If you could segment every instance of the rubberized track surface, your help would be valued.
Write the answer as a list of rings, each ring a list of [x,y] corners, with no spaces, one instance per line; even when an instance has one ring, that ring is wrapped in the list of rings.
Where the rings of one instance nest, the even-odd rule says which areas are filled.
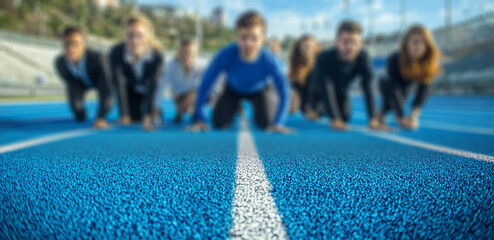
[[[238,137],[240,130],[236,123],[230,130],[196,134],[182,132],[182,126],[169,125],[153,133],[141,132],[140,126],[118,127],[99,132],[88,130],[90,123],[80,124],[72,123],[66,103],[0,105],[0,149],[34,139],[80,130],[85,134],[39,143],[0,153],[0,239],[146,238],[185,239],[223,238],[253,236],[287,237],[293,239],[346,239],[350,238],[399,239],[494,239],[494,161],[494,97],[435,97],[424,108],[420,131],[400,131],[395,128],[389,133],[370,133],[365,130],[365,110],[360,98],[354,100],[352,129],[345,133],[329,131],[325,124],[305,121],[299,116],[291,116],[287,125],[299,129],[295,135],[287,136],[265,133],[249,127],[257,152],[249,156],[250,147],[243,149],[247,165],[238,166],[240,147],[249,136]],[[414,145],[414,141],[455,150],[460,154],[451,154]],[[256,184],[267,179],[254,191],[261,196],[250,195],[237,184]],[[238,230],[232,230],[235,221],[247,229],[258,229],[257,233],[238,235]],[[275,203],[264,216],[257,211],[270,201]],[[254,179],[235,180],[240,176],[248,176],[250,170],[261,174]],[[249,160],[258,158],[262,164],[248,166]],[[167,118],[172,118],[173,111],[166,102]],[[479,154],[483,160],[463,156]],[[278,226],[275,214],[282,218]],[[407,140],[398,143],[395,138]],[[238,202],[252,206],[239,206]],[[110,118],[115,119],[115,111]]]

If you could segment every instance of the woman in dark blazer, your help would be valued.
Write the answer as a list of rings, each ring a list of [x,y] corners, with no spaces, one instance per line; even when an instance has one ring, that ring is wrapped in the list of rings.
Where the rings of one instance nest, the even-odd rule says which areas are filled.
[[[160,52],[158,42],[155,40],[153,27],[150,21],[145,17],[141,15],[133,15],[125,22],[124,37],[123,42],[114,46],[110,53],[110,63],[118,100],[120,113],[120,121],[123,125],[132,122],[142,122],[144,130],[150,130],[154,129],[151,116],[154,111],[154,101],[163,64],[164,58]]]

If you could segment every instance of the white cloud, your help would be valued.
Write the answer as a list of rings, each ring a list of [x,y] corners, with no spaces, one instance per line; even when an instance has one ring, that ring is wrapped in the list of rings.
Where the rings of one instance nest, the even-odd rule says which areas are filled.
[[[209,16],[214,8],[220,6],[225,9],[228,26],[233,26],[234,21],[241,12],[250,9],[254,9],[260,12],[266,17],[268,24],[268,35],[282,37],[288,35],[297,36],[307,32],[311,33],[317,37],[323,39],[332,38],[336,27],[341,20],[348,18],[357,20],[363,25],[366,32],[369,30],[369,9],[368,0],[351,0],[350,13],[341,0],[326,0],[325,3],[317,2],[321,7],[313,12],[301,11],[295,7],[288,7],[284,9],[278,9],[268,8],[269,4],[265,1],[261,0],[177,0],[176,3],[183,7],[191,8],[195,10],[199,1],[201,1],[201,14],[204,16]],[[374,17],[372,33],[389,33],[399,30],[401,21],[399,6],[399,1],[393,0],[373,0],[371,8]],[[468,14],[473,15],[489,9],[494,10],[494,2],[491,0],[455,0],[453,6],[453,19],[455,22],[466,17]],[[437,11],[426,10],[426,6],[419,8],[424,10],[422,11],[409,9],[406,16],[406,24],[421,23],[433,28],[439,26],[444,23],[444,8]],[[298,2],[298,4],[311,4],[310,0],[306,2]],[[313,25],[319,25],[315,29]],[[409,0],[408,4],[413,4]],[[305,30],[302,25],[306,26]]]
[[[321,39],[327,39],[332,37],[336,23],[334,17],[340,15],[343,10],[343,4],[335,4],[327,10],[323,10],[305,17],[301,14],[294,11],[283,10],[273,11],[263,14],[266,16],[268,23],[268,34],[272,36],[282,37],[290,35],[291,36],[299,36],[306,33],[312,34]]]

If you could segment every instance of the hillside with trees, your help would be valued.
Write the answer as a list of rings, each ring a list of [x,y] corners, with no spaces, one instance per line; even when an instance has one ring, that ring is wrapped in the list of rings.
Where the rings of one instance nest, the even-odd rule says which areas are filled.
[[[57,37],[65,25],[72,24],[79,24],[85,27],[91,35],[104,38],[111,40],[116,40],[121,38],[122,23],[127,16],[133,12],[138,11],[140,7],[136,5],[135,0],[123,0],[118,8],[100,8],[94,5],[91,0],[22,0],[18,6],[13,7],[13,0],[0,0],[0,29],[24,33],[26,34],[53,38]],[[143,8],[142,13],[150,17],[155,26],[158,39],[161,41],[166,48],[170,48],[174,47],[180,38],[195,36],[196,26],[196,20],[194,16],[179,16],[172,14],[167,14],[158,17],[148,8]],[[203,47],[208,50],[214,50],[218,48],[222,45],[234,39],[234,31],[229,28],[215,25],[203,18],[202,20],[203,38]]]

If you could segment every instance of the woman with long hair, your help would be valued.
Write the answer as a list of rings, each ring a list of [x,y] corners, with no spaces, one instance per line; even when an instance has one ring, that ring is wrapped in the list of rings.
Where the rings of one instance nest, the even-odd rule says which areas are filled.
[[[153,26],[149,19],[142,15],[136,14],[131,16],[125,21],[124,30],[124,41],[113,47],[110,53],[110,60],[114,83],[117,92],[120,114],[120,122],[127,125],[131,122],[142,122],[144,129],[149,130],[154,128],[151,117],[154,110],[154,101],[164,59],[160,51],[160,44],[155,38]]]
[[[306,34],[297,40],[291,52],[289,59],[289,67],[288,76],[291,82],[292,90],[292,95],[290,107],[290,113],[294,113],[299,110],[303,112],[308,118],[317,118],[318,114],[313,111],[313,104],[308,100],[310,99],[309,95],[314,94],[311,88],[312,70],[314,66],[317,56],[321,49],[319,44],[315,38],[311,35]]]
[[[434,41],[432,33],[422,25],[415,25],[408,30],[402,40],[399,51],[400,52],[392,54],[387,63],[387,76],[381,79],[380,84],[383,105],[379,117],[380,124],[383,129],[387,129],[385,118],[387,112],[394,111],[398,124],[403,128],[414,129],[418,127],[418,121],[421,110],[428,97],[431,88],[431,84],[441,72],[441,69],[439,61],[441,54]],[[407,97],[413,85],[417,86],[415,97],[412,103],[412,109],[409,117],[406,117],[404,109]]]

